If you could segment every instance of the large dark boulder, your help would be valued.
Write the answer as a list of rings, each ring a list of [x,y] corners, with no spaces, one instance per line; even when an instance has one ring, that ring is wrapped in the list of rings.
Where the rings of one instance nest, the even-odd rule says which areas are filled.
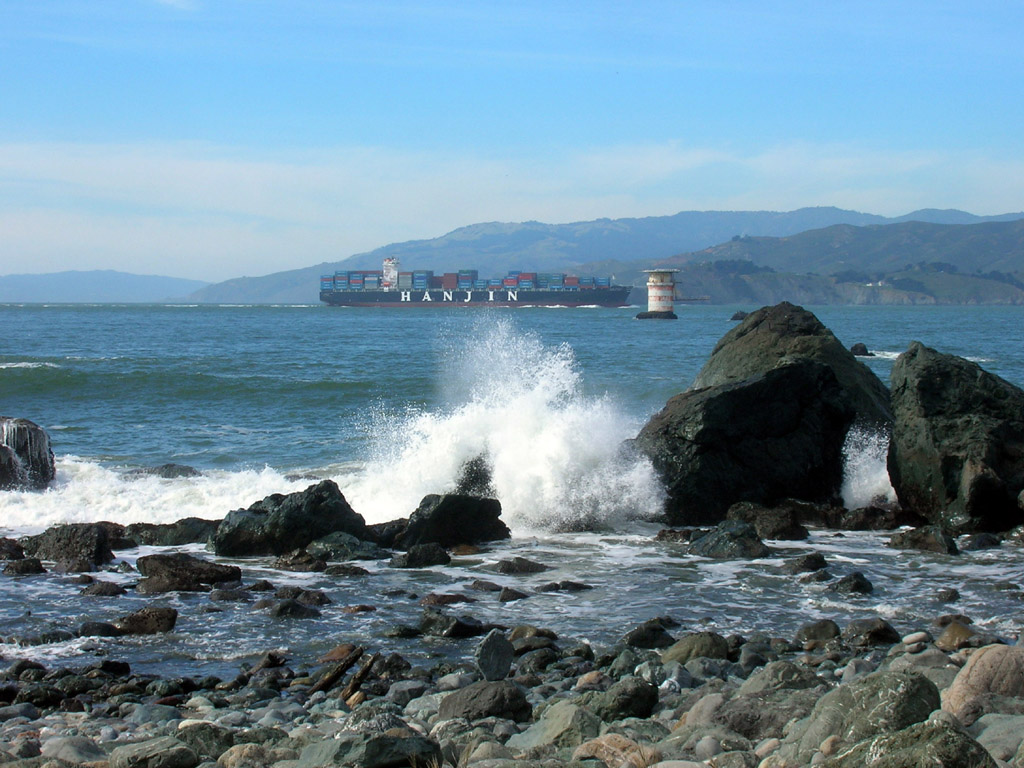
[[[643,427],[633,445],[650,458],[667,489],[666,512],[669,522],[676,525],[711,524],[721,521],[731,505],[744,500],[767,506],[786,498],[825,503],[837,497],[843,478],[843,443],[855,412],[829,366],[807,359],[798,359],[738,382],[689,391],[676,396]]]
[[[953,534],[980,531],[1006,531],[1024,522],[1024,513],[1017,500],[1024,487],[1024,391],[970,361],[935,351],[915,341],[894,363],[891,378],[895,420],[888,458],[889,475],[902,506]]]
[[[48,434],[40,427],[27,419],[0,417],[0,490],[13,490],[20,489],[41,490],[46,488],[55,477],[55,463]]]
[[[330,480],[324,480],[302,491],[286,495],[274,494],[253,504],[248,509],[231,511],[219,525],[211,540],[214,553],[225,556],[278,555],[298,549],[303,549],[313,541],[336,531],[349,533],[361,539],[369,539],[369,534],[364,519],[351,508],[336,484]]]
[[[154,594],[172,591],[208,591],[212,584],[241,580],[240,567],[217,564],[183,553],[149,555],[138,558],[137,565],[140,574],[144,577],[138,584],[137,591],[146,594]]]
[[[417,544],[435,543],[447,548],[465,544],[474,544],[511,538],[510,529],[500,520],[501,504],[495,499],[460,494],[432,495],[423,498],[417,510],[413,512],[404,531],[395,541],[396,547],[408,549]]]
[[[857,421],[884,425],[892,420],[888,390],[875,374],[856,358],[813,313],[787,302],[765,307],[750,314],[738,325],[724,335],[695,379],[692,390],[740,381],[776,368],[785,361],[795,359],[811,359],[830,367],[846,397],[855,410]]]
[[[93,565],[103,565],[115,560],[110,544],[109,528],[105,525],[97,523],[77,523],[57,526],[48,529],[41,534],[24,538],[21,542],[27,555],[58,563],[87,563]]]

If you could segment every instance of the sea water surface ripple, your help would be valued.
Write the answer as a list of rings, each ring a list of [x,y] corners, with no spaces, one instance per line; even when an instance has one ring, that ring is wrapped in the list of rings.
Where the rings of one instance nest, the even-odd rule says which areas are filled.
[[[268,562],[242,562],[248,578],[323,588],[334,601],[317,620],[280,624],[244,605],[222,605],[211,622],[205,595],[170,595],[182,615],[172,645],[137,640],[76,640],[14,648],[0,645],[0,653],[71,659],[82,653],[117,653],[158,671],[182,665],[226,674],[267,647],[283,647],[306,659],[342,638],[379,638],[384,627],[416,622],[421,608],[409,593],[464,591],[468,580],[483,578],[527,590],[566,578],[595,587],[582,593],[545,593],[508,605],[481,596],[464,611],[487,621],[543,623],[592,643],[612,642],[636,622],[669,614],[688,628],[711,626],[725,632],[770,631],[784,636],[809,619],[883,615],[900,628],[921,626],[940,613],[958,610],[1010,638],[1017,633],[1024,557],[1013,547],[949,557],[888,550],[885,534],[815,531],[809,543],[776,543],[777,555],[757,562],[721,563],[683,556],[670,545],[651,543],[661,494],[649,466],[617,450],[668,398],[686,388],[731,322],[734,307],[680,306],[678,322],[636,322],[635,309],[363,310],[313,306],[1,305],[0,316],[7,332],[0,344],[0,415],[27,417],[49,430],[57,457],[58,479],[47,493],[0,493],[0,535],[19,536],[64,521],[168,522],[187,516],[219,518],[268,494],[302,489],[315,477],[333,477],[359,513],[373,523],[407,515],[425,493],[449,490],[464,460],[485,452],[494,464],[495,485],[515,537],[477,557],[458,559],[449,567],[411,574],[370,562],[371,577],[350,581],[273,571]],[[895,357],[914,339],[975,361],[1019,386],[1024,382],[1024,332],[1017,307],[817,307],[813,309],[847,346],[862,340],[877,355],[865,361],[885,382]],[[51,574],[31,579],[0,578],[0,638],[30,639],[87,620],[112,620],[153,598],[82,599],[68,576]],[[782,557],[814,549],[825,553],[837,578],[860,569],[876,584],[869,596],[839,597],[825,585],[800,583],[777,568]],[[884,446],[867,439],[850,448],[847,494],[869,496],[884,485]],[[501,576],[490,570],[495,560],[517,554],[548,563],[555,570],[527,578]],[[132,477],[127,471],[169,462],[188,464],[202,471],[198,478]],[[557,533],[583,520],[602,523],[606,533]],[[961,602],[945,607],[936,597],[945,586],[960,589]],[[373,604],[374,613],[344,614],[351,604]],[[446,646],[423,643],[424,656],[448,653]],[[131,583],[138,575],[105,573],[102,577]],[[131,564],[144,550],[116,553]]]

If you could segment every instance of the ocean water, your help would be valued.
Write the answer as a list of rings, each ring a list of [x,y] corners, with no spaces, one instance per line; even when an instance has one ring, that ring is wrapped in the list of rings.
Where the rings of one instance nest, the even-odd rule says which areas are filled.
[[[366,564],[373,575],[355,580],[274,572],[268,562],[244,561],[246,577],[321,587],[335,600],[319,620],[280,623],[244,605],[211,606],[204,595],[168,596],[181,613],[173,643],[126,639],[27,644],[24,640],[89,619],[110,620],[154,598],[83,599],[67,575],[0,580],[0,640],[0,654],[71,660],[83,654],[116,654],[151,669],[224,672],[270,647],[310,660],[322,647],[353,638],[384,644],[379,632],[395,623],[415,623],[421,609],[415,599],[390,597],[390,590],[460,592],[476,577],[525,588],[568,578],[596,587],[584,593],[547,593],[506,605],[482,595],[464,611],[489,621],[543,623],[568,636],[600,643],[612,642],[636,622],[670,614],[688,628],[711,626],[723,632],[769,631],[784,635],[810,619],[883,615],[902,629],[919,626],[941,613],[959,610],[1004,637],[1016,637],[1022,592],[1004,584],[1024,579],[1024,556],[1011,546],[954,558],[886,549],[886,534],[815,532],[810,542],[778,544],[778,556],[754,562],[718,563],[689,557],[651,540],[663,493],[649,465],[619,449],[667,399],[689,385],[739,307],[682,305],[678,322],[636,322],[636,308],[409,309],[383,310],[312,306],[0,305],[0,415],[30,418],[49,431],[57,459],[57,481],[46,493],[0,493],[0,535],[21,536],[63,521],[169,522],[187,516],[217,518],[272,493],[300,490],[315,477],[335,478],[353,507],[371,523],[407,516],[425,494],[451,490],[465,461],[486,453],[513,540],[481,555],[422,573],[393,572],[384,562]],[[1019,386],[1024,384],[1024,327],[1017,307],[818,307],[813,309],[847,346],[862,341],[877,355],[865,361],[885,382],[894,359],[913,340],[966,357]],[[884,468],[885,441],[877,435],[857,434],[849,439],[844,497],[852,507],[890,490]],[[874,594],[850,599],[779,573],[780,559],[813,549],[825,552],[835,577],[860,569],[875,583]],[[533,577],[502,577],[489,571],[494,562],[513,553],[544,561],[556,570]],[[188,464],[203,472],[198,478],[131,477],[128,471],[169,462]],[[944,607],[933,596],[949,585],[961,589],[962,602]],[[454,653],[450,645],[421,642],[423,656]],[[564,533],[582,522],[599,524],[603,533]],[[344,605],[369,603],[377,611],[346,615]],[[117,553],[127,563],[149,550]],[[130,584],[133,574],[103,574]]]

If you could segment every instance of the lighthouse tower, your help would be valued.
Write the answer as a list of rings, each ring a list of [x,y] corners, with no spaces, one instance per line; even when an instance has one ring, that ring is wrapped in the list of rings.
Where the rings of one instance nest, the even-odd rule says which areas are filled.
[[[654,269],[652,270],[644,270],[648,275],[647,287],[648,293],[648,310],[640,313],[635,317],[639,319],[679,319],[673,310],[675,291],[674,274],[680,270],[674,269]]]

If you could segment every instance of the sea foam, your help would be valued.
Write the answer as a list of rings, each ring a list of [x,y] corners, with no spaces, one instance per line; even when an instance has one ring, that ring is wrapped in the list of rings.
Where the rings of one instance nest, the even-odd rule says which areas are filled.
[[[354,508],[373,523],[408,515],[426,494],[453,491],[466,462],[482,456],[491,470],[493,489],[503,508],[502,518],[517,532],[536,529],[562,530],[618,524],[628,519],[652,517],[660,512],[664,494],[649,461],[626,450],[622,443],[640,427],[607,396],[585,396],[574,354],[569,345],[545,346],[536,335],[519,331],[508,318],[482,320],[468,338],[454,340],[444,357],[453,361],[440,382],[445,406],[437,410],[380,413],[372,424],[372,447],[365,471],[356,478],[338,479]]]
[[[136,476],[78,457],[65,455],[57,458],[55,482],[44,492],[3,492],[3,531],[21,535],[39,532],[54,524],[107,521],[123,524],[139,522],[168,523],[191,516],[209,519],[220,519],[233,509],[245,507],[272,493],[286,493],[306,487],[310,482],[290,480],[271,468],[231,472],[211,470],[200,477],[165,479],[154,476]]]

